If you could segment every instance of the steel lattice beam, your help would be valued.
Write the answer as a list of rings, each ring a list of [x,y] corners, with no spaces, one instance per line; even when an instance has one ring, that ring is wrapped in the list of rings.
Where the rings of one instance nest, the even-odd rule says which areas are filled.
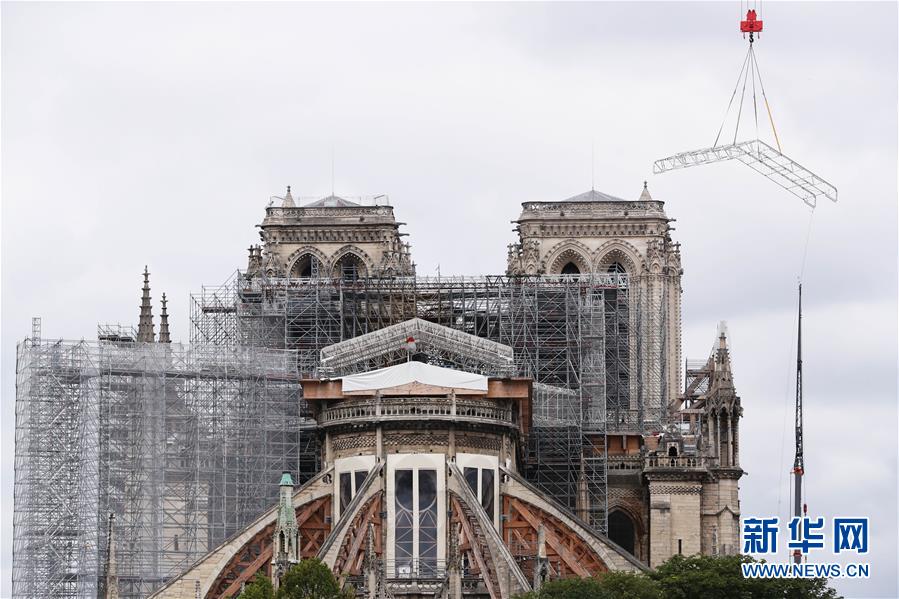
[[[837,189],[831,184],[760,140],[750,140],[731,145],[719,146],[681,153],[655,161],[652,172],[658,174],[677,169],[735,159],[743,163],[798,197],[811,207],[815,207],[818,198],[822,197],[837,202]]]
[[[514,370],[514,355],[511,347],[483,338],[417,318],[403,322],[323,348],[321,352],[322,369],[329,369],[335,373],[354,372],[353,365],[385,354],[402,351],[407,338],[412,337],[418,343],[460,359],[482,363],[488,370],[510,375]]]

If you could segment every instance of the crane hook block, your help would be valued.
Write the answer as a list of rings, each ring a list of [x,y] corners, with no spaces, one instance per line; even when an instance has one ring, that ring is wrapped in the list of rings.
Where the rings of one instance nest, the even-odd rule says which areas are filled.
[[[757,20],[756,12],[753,8],[747,11],[746,20],[740,22],[740,31],[744,33],[760,33],[763,29],[763,20]]]

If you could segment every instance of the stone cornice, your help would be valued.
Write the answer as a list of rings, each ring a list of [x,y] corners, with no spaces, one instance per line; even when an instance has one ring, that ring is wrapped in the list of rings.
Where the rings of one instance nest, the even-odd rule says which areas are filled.
[[[650,483],[650,496],[660,494],[685,494],[689,495],[696,494],[701,494],[702,490],[702,485],[698,483],[693,483],[689,481],[679,484],[675,481],[664,483]]]
[[[718,468],[712,468],[711,472],[716,478],[738,480],[746,473],[742,468],[736,467],[735,468],[729,467],[722,467]]]
[[[295,219],[305,217],[329,217],[336,218],[352,216],[379,215],[388,216],[393,218],[393,206],[349,206],[347,207],[296,207],[292,208],[272,207],[266,208],[266,219],[270,218],[286,218]]]
[[[520,232],[522,237],[543,239],[552,238],[566,238],[579,237],[586,238],[631,236],[646,237],[665,237],[668,232],[667,223],[661,222],[655,225],[643,221],[604,223],[561,220],[552,222],[536,221],[521,224]]]
[[[622,210],[643,210],[647,212],[663,212],[664,203],[657,200],[648,201],[644,200],[622,200],[620,201],[582,202],[577,201],[573,202],[562,201],[558,202],[526,202],[522,203],[523,212],[557,211],[562,210],[573,212],[607,213]]]
[[[321,227],[323,228],[301,228],[269,229],[265,231],[265,240],[271,242],[303,244],[308,243],[346,243],[350,242],[361,243],[375,243],[379,244],[388,243],[399,239],[394,227],[385,227],[380,229],[371,227],[361,228],[349,228]]]
[[[685,469],[674,469],[654,470],[644,470],[643,475],[650,486],[660,483],[687,483],[700,485],[704,482],[709,482],[711,478],[711,474],[709,470],[703,469],[695,469],[691,470]]]

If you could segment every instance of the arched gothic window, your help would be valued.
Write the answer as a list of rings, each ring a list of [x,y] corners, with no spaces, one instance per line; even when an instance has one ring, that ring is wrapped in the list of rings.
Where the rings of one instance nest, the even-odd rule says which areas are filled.
[[[320,262],[318,258],[311,254],[303,254],[294,264],[290,276],[304,278],[315,278],[319,276],[320,268]]]
[[[636,534],[636,528],[634,523],[627,513],[621,510],[614,510],[609,513],[608,520],[608,535],[610,539],[633,555],[635,554]]]
[[[607,272],[612,273],[623,274],[627,274],[627,272],[623,265],[620,262],[616,261],[610,264],[607,269]]]
[[[366,268],[363,261],[353,253],[349,253],[342,256],[335,265],[335,276],[348,280],[355,280],[366,276]]]
[[[580,270],[578,266],[573,262],[568,262],[561,268],[561,274],[566,275],[580,275]]]

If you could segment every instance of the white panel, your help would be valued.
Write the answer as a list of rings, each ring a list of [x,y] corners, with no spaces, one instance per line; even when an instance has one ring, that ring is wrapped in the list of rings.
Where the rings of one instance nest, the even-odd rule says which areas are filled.
[[[344,393],[351,392],[384,389],[395,387],[417,382],[422,384],[441,387],[462,389],[487,392],[488,377],[477,374],[435,366],[414,361],[410,361],[393,366],[348,376],[342,378],[342,389]]]

